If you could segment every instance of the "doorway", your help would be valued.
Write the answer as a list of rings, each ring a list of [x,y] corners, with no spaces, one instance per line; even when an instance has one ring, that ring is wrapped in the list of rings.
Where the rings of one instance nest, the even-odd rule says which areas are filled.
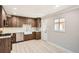
[[[48,38],[48,19],[42,19],[41,22],[41,36],[42,40],[47,40]]]

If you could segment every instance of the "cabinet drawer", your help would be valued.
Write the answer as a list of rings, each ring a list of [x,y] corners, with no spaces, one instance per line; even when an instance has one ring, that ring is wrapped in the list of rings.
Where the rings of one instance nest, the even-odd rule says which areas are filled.
[[[27,41],[28,40],[32,40],[32,34],[28,34],[30,35],[24,35],[24,40]]]

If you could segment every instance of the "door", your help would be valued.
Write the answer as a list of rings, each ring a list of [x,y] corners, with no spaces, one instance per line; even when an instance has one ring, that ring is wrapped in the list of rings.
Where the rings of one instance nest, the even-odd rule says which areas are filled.
[[[42,19],[41,22],[41,36],[42,40],[47,40],[48,38],[48,30],[47,32],[48,26],[48,19]]]

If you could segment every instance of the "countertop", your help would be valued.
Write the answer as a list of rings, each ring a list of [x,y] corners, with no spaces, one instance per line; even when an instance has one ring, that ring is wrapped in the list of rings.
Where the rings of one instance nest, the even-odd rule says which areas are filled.
[[[28,35],[30,33],[31,34],[33,32],[41,32],[41,28],[34,28],[36,27],[29,29],[21,27],[4,27],[4,28],[0,28],[1,29],[2,29],[2,32],[3,34],[8,33],[17,33],[22,32],[26,34],[26,31]]]
[[[34,27],[30,29],[32,30],[27,30],[26,28],[20,27],[5,27],[0,29],[3,29],[2,34],[13,33],[24,33],[24,35],[28,35],[33,33],[31,32],[41,32],[41,29],[40,28],[36,28]]]
[[[0,39],[7,38],[11,38],[11,35],[7,36],[0,36]]]

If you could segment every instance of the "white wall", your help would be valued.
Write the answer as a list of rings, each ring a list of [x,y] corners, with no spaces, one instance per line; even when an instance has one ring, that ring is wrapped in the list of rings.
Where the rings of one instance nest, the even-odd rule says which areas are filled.
[[[75,10],[70,11],[57,14],[53,16],[52,13],[50,16],[49,14],[47,18],[47,16],[44,18],[42,19],[48,19],[49,20],[48,25],[48,41],[49,41],[63,47],[64,48],[65,48],[74,52],[79,52],[79,9],[75,9]],[[59,17],[63,16],[65,18],[66,22],[65,23],[66,29],[65,30],[67,31],[63,32],[55,32],[54,29],[54,22],[53,18],[57,16],[61,16]]]

